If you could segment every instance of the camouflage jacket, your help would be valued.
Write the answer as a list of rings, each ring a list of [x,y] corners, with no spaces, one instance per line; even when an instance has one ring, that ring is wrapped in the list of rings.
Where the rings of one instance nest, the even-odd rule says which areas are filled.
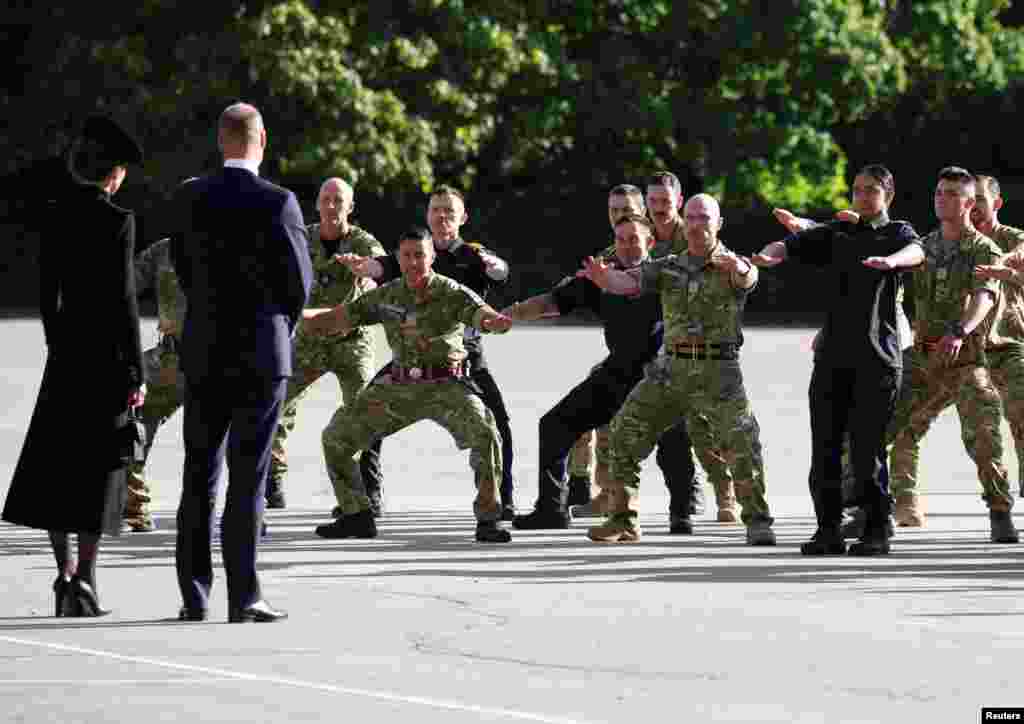
[[[1000,283],[994,280],[984,281],[977,280],[974,275],[975,265],[993,265],[1002,254],[997,245],[974,228],[965,229],[960,239],[952,243],[942,240],[941,230],[936,230],[921,239],[926,259],[925,264],[914,269],[913,292],[915,315],[914,330],[917,343],[941,337],[949,332],[949,325],[962,319],[967,307],[968,296],[983,291],[991,291],[998,306],[1000,302]],[[988,339],[996,314],[990,313],[982,323],[967,339],[959,357],[961,364],[983,363],[983,341]]]
[[[170,256],[170,238],[164,238],[152,244],[137,255],[134,261],[135,284],[137,294],[142,295],[150,290],[154,291],[158,307],[159,328],[162,333],[174,336],[180,335],[184,322],[186,307],[186,298],[180,287]]]
[[[746,290],[733,286],[730,273],[713,268],[709,262],[713,255],[730,251],[720,240],[708,256],[692,256],[688,254],[675,254],[643,264],[640,273],[641,292],[646,293],[660,293],[665,329],[664,337],[666,345],[675,344],[688,338],[699,337],[708,343],[733,343],[739,345],[743,342],[742,317],[747,297],[756,285],[758,269],[752,266],[749,274],[754,274],[754,284]]]
[[[676,223],[669,239],[663,241],[658,239],[650,252],[651,259],[659,259],[672,254],[685,255],[688,244],[685,235],[683,222],[680,217]]]
[[[313,273],[313,280],[307,304],[310,308],[329,307],[350,303],[373,287],[373,283],[355,276],[346,266],[335,261],[325,248],[320,235],[320,223],[308,226],[309,248]],[[352,253],[364,256],[376,256],[384,253],[383,248],[373,236],[359,227],[352,225],[347,233],[338,240],[337,254]],[[326,344],[336,344],[339,340],[368,342],[368,330],[357,329],[343,338],[333,337],[312,337],[302,334],[301,329],[296,338],[297,353],[302,359],[306,347],[318,348]]]
[[[1024,343],[1024,285],[1024,273],[1016,270],[1013,281],[1002,283],[1002,295],[996,319],[988,338],[988,346],[993,347],[1010,343]],[[1000,264],[1006,264],[1008,260],[1014,260],[1017,265],[1024,263],[1024,230],[1000,224],[988,235],[1006,254],[1000,260]]]
[[[349,323],[353,326],[381,323],[397,364],[407,367],[444,366],[464,360],[467,355],[463,332],[467,326],[479,329],[483,312],[490,309],[480,296],[467,287],[437,273],[432,273],[423,290],[411,290],[402,277],[366,293],[345,307]]]

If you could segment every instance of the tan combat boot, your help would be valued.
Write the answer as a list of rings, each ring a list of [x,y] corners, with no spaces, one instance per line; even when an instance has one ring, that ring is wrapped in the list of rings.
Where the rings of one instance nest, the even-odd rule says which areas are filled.
[[[713,485],[715,489],[716,502],[718,510],[717,515],[717,521],[727,523],[736,523],[740,521],[740,513],[736,498],[732,481],[728,479],[724,481],[713,480]]]
[[[898,495],[896,498],[893,516],[897,524],[902,527],[924,527],[926,517],[923,511],[919,495],[911,493]]]
[[[603,524],[589,528],[588,537],[593,541],[607,543],[626,543],[637,542],[641,536],[641,530],[636,521],[636,515],[628,512],[611,513]]]

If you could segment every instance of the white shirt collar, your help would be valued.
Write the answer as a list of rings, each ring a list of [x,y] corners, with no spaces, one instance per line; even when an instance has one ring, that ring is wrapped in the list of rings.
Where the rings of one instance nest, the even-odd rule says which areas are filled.
[[[233,158],[224,160],[224,167],[237,168],[241,168],[249,171],[255,175],[259,176],[259,162],[246,159],[238,159]]]

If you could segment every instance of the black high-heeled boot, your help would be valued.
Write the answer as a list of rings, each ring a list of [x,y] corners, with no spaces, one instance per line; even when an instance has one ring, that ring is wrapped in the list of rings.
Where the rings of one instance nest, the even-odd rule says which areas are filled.
[[[55,580],[52,587],[55,597],[54,617],[61,617],[69,615],[70,603],[69,594],[70,580],[62,572]]]
[[[97,594],[91,585],[77,576],[70,580],[68,595],[71,601],[72,612],[66,615],[78,617],[97,617],[109,614],[110,610],[101,608]]]

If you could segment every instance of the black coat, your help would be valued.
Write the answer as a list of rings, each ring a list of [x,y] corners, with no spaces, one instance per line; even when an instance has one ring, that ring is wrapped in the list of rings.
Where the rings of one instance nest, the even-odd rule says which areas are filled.
[[[113,204],[105,193],[92,186],[77,186],[54,204],[40,250],[40,310],[49,353],[37,401],[3,511],[4,521],[49,530],[118,534],[125,495],[125,468],[118,460],[115,430],[124,420],[129,393],[144,382],[142,353],[132,264],[135,242],[134,214]]]

